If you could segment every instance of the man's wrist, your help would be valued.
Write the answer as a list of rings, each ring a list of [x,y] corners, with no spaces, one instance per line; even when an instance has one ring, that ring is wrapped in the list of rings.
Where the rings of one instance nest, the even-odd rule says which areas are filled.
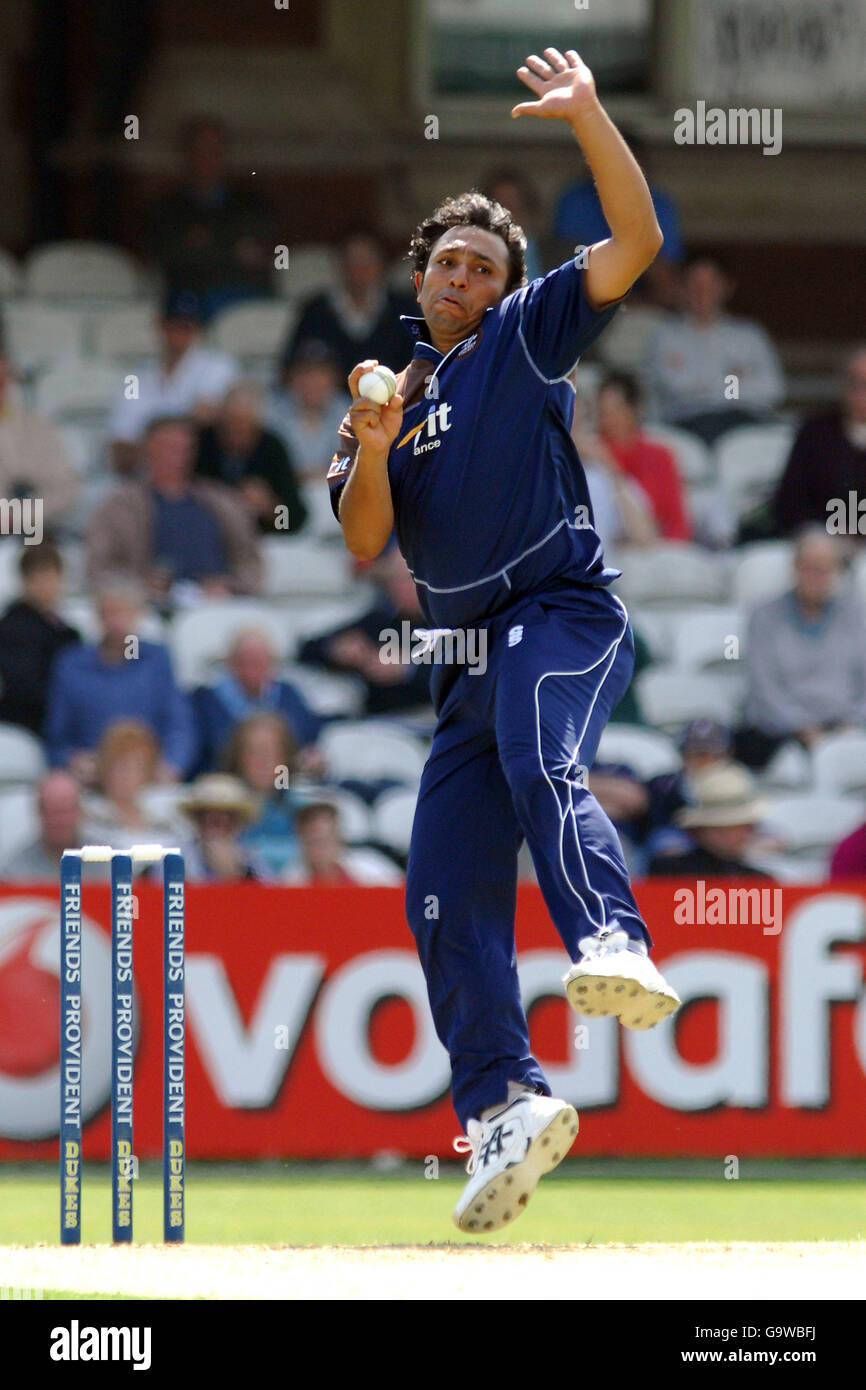
[[[576,138],[580,141],[582,133],[591,130],[601,122],[607,119],[607,114],[597,96],[594,101],[575,112],[567,118],[567,122],[570,126]]]

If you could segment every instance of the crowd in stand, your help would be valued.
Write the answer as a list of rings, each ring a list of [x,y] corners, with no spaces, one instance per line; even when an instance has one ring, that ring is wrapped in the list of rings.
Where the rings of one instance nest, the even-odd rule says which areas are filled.
[[[0,357],[0,494],[7,499],[42,499],[45,538],[19,547],[20,590],[0,618],[0,720],[40,739],[47,769],[37,788],[38,831],[6,855],[0,873],[19,882],[55,876],[61,849],[91,840],[120,846],[156,839],[184,844],[191,878],[295,882],[398,882],[406,850],[371,833],[342,840],[338,796],[348,790],[370,807],[401,778],[341,776],[324,751],[323,732],[341,717],[304,693],[262,626],[241,622],[242,602],[267,592],[268,546],[306,537],[347,403],[346,375],[359,360],[373,357],[399,370],[411,355],[411,340],[399,317],[418,307],[397,285],[389,249],[377,232],[360,228],[343,238],[332,281],[304,299],[265,376],[214,345],[213,326],[229,307],[273,296],[274,272],[275,218],[265,202],[232,189],[224,132],[207,120],[187,132],[185,181],[147,216],[148,243],[165,285],[155,360],[121,374],[104,423],[102,467],[75,469],[60,427],[38,412],[7,343]],[[788,387],[773,343],[759,324],[727,313],[734,280],[716,260],[687,257],[673,200],[653,188],[665,249],[597,345],[595,359],[576,368],[573,436],[587,471],[597,527],[615,563],[663,547],[672,567],[697,548],[728,574],[739,546],[794,537],[789,576],[772,596],[743,604],[744,701],[723,721],[698,708],[682,721],[673,765],[661,774],[601,753],[590,783],[617,826],[636,872],[684,875],[774,873],[784,843],[775,835],[760,786],[810,789],[809,761],[824,741],[866,732],[866,614],[856,590],[855,540],[828,527],[829,504],[858,490],[866,473],[866,348],[850,352],[837,403],[799,420],[784,411]],[[422,619],[412,580],[394,544],[369,568],[344,563],[366,605],[304,636],[295,658],[307,671],[352,678],[359,693],[358,715],[430,730],[429,666],[381,660],[381,633]],[[575,247],[607,235],[592,184],[565,188],[546,228],[541,201],[522,174],[502,168],[481,183],[526,222],[530,275],[542,274]],[[743,428],[790,424],[792,440],[761,495],[743,501],[689,472],[690,456],[712,463]],[[181,613],[194,612],[202,625],[216,601],[238,603],[239,620],[215,678],[189,689],[178,682],[163,635]],[[66,607],[65,555],[70,544],[81,549],[84,590],[96,614],[96,631],[80,634]],[[866,829],[852,827],[832,860],[834,874],[866,873]],[[639,599],[632,603],[640,674],[664,657],[664,638],[651,641]],[[615,717],[635,729],[650,724],[637,682]],[[801,770],[787,783],[778,766],[794,749]],[[322,545],[342,545],[335,524]]]

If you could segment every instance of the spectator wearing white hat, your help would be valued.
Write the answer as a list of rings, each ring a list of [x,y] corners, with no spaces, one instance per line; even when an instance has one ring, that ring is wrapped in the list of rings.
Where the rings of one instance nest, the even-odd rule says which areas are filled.
[[[257,803],[239,779],[228,774],[210,773],[200,777],[193,783],[187,796],[179,802],[179,808],[193,824],[194,836],[184,847],[187,877],[191,882],[222,881],[266,881],[269,877],[268,868],[254,848],[240,842],[242,830],[253,821],[257,813]]]
[[[757,797],[754,780],[748,771],[738,764],[720,762],[711,765],[692,780],[694,802],[676,813],[674,821],[691,835],[692,847],[677,853],[656,855],[650,863],[648,872],[652,875],[710,878],[717,877],[769,877],[766,873],[752,866],[748,857],[754,845],[755,831],[765,812],[765,807]]]

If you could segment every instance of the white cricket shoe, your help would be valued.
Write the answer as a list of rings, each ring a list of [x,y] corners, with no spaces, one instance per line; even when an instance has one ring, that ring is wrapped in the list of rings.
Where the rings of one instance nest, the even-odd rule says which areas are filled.
[[[489,1232],[501,1228],[521,1214],[541,1177],[556,1167],[569,1151],[578,1132],[578,1116],[574,1107],[564,1101],[526,1092],[485,1122],[474,1119],[468,1120],[467,1135],[454,1140],[455,1150],[470,1153],[466,1167],[470,1177],[453,1213],[454,1223],[463,1231]]]
[[[649,1029],[673,1013],[680,1005],[680,999],[643,950],[628,949],[628,935],[619,926],[579,941],[582,957],[563,978],[568,1000],[577,1013],[588,1017],[614,1016],[626,1027],[639,1030]]]

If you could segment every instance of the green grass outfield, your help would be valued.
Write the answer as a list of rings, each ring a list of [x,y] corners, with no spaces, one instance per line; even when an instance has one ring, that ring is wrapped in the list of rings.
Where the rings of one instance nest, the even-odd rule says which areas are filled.
[[[568,1162],[542,1181],[525,1214],[509,1229],[483,1240],[485,1244],[535,1243],[551,1245],[699,1241],[866,1241],[866,1161],[741,1161],[738,1180],[725,1179],[723,1162],[591,1160]],[[400,1164],[386,1173],[369,1164],[329,1163],[189,1164],[187,1174],[187,1242],[204,1244],[337,1245],[426,1244],[479,1239],[477,1235],[463,1237],[451,1224],[450,1213],[464,1179],[458,1164],[442,1164],[439,1179],[425,1179],[421,1162]],[[0,1246],[58,1242],[59,1189],[56,1165],[0,1165]],[[110,1240],[109,1176],[107,1164],[86,1164],[83,1188],[83,1242],[106,1242]],[[158,1165],[144,1165],[134,1190],[134,1231],[136,1242],[161,1241],[161,1171]]]

